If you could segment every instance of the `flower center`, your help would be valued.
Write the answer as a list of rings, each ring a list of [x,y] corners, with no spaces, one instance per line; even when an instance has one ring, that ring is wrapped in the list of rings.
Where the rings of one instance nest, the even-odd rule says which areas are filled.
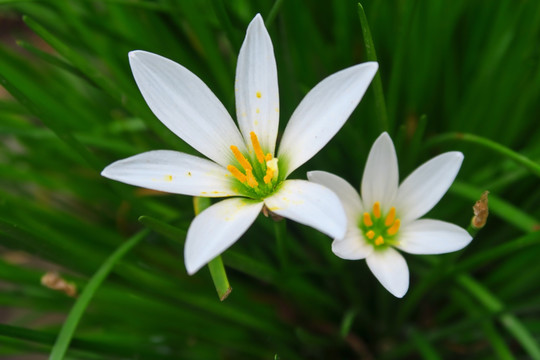
[[[367,242],[373,245],[375,249],[385,249],[390,246],[397,244],[396,235],[400,227],[400,219],[396,219],[396,211],[395,207],[391,207],[387,214],[382,215],[379,202],[374,202],[372,213],[365,212],[363,215],[359,226],[362,231]]]
[[[248,196],[254,198],[262,198],[272,193],[277,185],[278,179],[278,159],[273,157],[271,153],[264,154],[257,137],[255,133],[251,131],[250,136],[254,154],[256,156],[244,156],[235,145],[231,145],[230,148],[242,170],[233,164],[226,166],[230,172],[242,185],[243,192]]]

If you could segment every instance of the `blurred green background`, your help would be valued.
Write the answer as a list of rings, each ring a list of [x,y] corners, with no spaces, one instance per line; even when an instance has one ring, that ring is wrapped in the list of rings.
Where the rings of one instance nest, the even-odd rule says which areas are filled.
[[[324,1],[288,0],[235,1],[215,0],[0,0],[0,357],[4,359],[49,359],[62,359],[61,348],[69,347],[65,359],[494,359],[540,359],[540,221],[540,4],[537,0],[367,1],[362,3],[376,49],[385,104],[375,82],[342,130],[324,149],[292,176],[303,179],[307,170],[333,171],[357,187],[371,143],[385,129],[395,141],[402,179],[425,160],[444,151],[459,150],[465,154],[465,162],[451,190],[428,216],[468,227],[474,203],[485,189],[490,191],[490,219],[471,244],[459,253],[437,256],[406,256],[411,272],[411,287],[404,299],[396,299],[382,288],[362,261],[345,261],[332,255],[330,239],[314,230],[292,222],[275,223],[261,215],[254,225],[223,257],[233,292],[221,303],[206,267],[190,278],[185,271],[182,254],[186,229],[194,215],[191,197],[158,193],[100,178],[99,172],[110,162],[154,148],[195,152],[166,129],[148,109],[132,78],[126,53],[138,49],[154,52],[179,62],[199,76],[234,115],[233,82],[237,56],[247,25],[256,13],[263,15],[274,45],[278,69],[281,106],[281,130],[304,95],[325,76],[368,59],[357,2],[345,0]],[[86,294],[76,299],[39,284],[42,275],[53,270]],[[285,249],[277,249],[276,237],[284,237]]]

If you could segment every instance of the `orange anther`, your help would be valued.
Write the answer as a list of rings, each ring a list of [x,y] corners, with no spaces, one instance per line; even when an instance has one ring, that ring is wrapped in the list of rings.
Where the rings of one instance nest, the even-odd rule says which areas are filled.
[[[245,183],[246,181],[246,176],[241,172],[234,166],[232,165],[228,165],[227,168],[235,178],[237,178],[240,182]]]
[[[375,217],[377,219],[381,217],[380,203],[379,202],[375,202],[373,206],[373,213]]]
[[[245,170],[252,170],[252,167],[250,163],[249,162],[239,150],[235,145],[231,145],[230,148],[232,151],[235,157]]]
[[[387,230],[387,233],[392,236],[396,234],[398,231],[400,227],[400,219],[396,219],[392,226]]]
[[[363,215],[363,220],[364,224],[368,227],[373,226],[373,223],[369,213],[365,212]]]
[[[265,159],[264,152],[263,152],[257,137],[255,133],[254,132],[250,132],[251,141],[253,146],[258,162],[262,164],[263,163]]]
[[[396,211],[395,207],[391,207],[390,211],[389,212],[386,217],[385,222],[385,226],[391,226],[394,222],[395,217],[396,213]]]
[[[246,169],[246,175],[247,185],[251,187],[252,188],[254,188],[258,186],[258,183],[255,178],[253,174],[251,169]]]

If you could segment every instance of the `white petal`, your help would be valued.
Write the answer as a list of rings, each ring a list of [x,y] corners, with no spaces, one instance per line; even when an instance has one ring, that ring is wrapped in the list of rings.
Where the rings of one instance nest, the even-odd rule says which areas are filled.
[[[401,254],[391,247],[383,251],[373,251],[366,259],[366,263],[379,282],[393,295],[399,298],[403,297],[407,291],[409,286],[409,271],[405,260]]]
[[[255,132],[264,151],[274,154],[279,122],[279,96],[277,72],[272,43],[261,16],[257,14],[248,27],[245,39],[240,51],[237,64],[235,90],[238,123],[246,142],[250,143],[250,132]]]
[[[342,178],[329,172],[321,171],[313,171],[306,173],[309,181],[322,185],[333,191],[341,201],[349,221],[353,220],[355,223],[359,219],[363,212],[361,199],[356,190],[346,181]]]
[[[355,224],[349,224],[349,227],[345,236],[343,239],[335,239],[332,244],[332,250],[334,254],[343,259],[352,260],[356,260],[363,259],[370,255],[373,251],[373,246],[369,245],[365,240],[360,230]]]
[[[141,92],[149,107],[162,123],[183,140],[204,155],[225,167],[235,158],[229,148],[232,145],[236,145],[241,151],[245,151],[244,141],[230,116],[222,104],[205,84],[194,74],[179,64],[158,55],[143,51],[133,51],[129,53],[130,63],[135,80]]]
[[[214,197],[223,197],[237,195],[231,184],[231,174],[222,167],[211,161],[191,155],[174,151],[164,150],[157,150],[140,154],[114,162],[108,166],[102,171],[101,175],[108,178],[128,184],[165,192],[195,196]]]
[[[279,215],[312,227],[328,235],[333,238],[341,238],[345,235],[347,223],[346,216],[341,203],[338,198],[332,191],[321,185],[302,180],[287,180],[282,184],[280,189],[274,194],[264,200],[266,205],[269,210]]]
[[[280,162],[282,156],[287,166],[287,175],[311,158],[332,138],[343,125],[362,98],[378,68],[378,64],[374,62],[367,62],[342,70],[326,78],[313,88],[304,98],[294,112],[284,132],[279,151]]]
[[[406,252],[413,254],[441,254],[460,250],[466,246],[471,242],[472,238],[466,230],[456,225],[443,221],[427,219],[420,219],[406,225],[399,232],[399,243],[398,248]]]
[[[193,274],[210,261],[223,252],[238,240],[251,225],[255,220],[262,208],[263,203],[241,198],[232,198],[217,203],[211,206],[195,217],[188,230],[184,252],[185,265],[188,273]]]
[[[436,157],[423,164],[404,180],[399,187],[397,196],[395,202],[395,206],[403,224],[421,217],[435,206],[446,192],[454,180],[460,168],[464,157],[462,153],[458,152],[447,152]]]
[[[399,181],[399,175],[397,158],[393,142],[388,134],[385,131],[375,142],[370,150],[364,171],[361,187],[363,203],[366,209],[371,209],[375,202],[380,202],[383,213],[386,213],[390,208],[397,192]]]

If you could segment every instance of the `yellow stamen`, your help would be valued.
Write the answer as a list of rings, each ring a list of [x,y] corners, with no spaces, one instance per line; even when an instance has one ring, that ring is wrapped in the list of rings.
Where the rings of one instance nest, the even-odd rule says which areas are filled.
[[[264,162],[265,158],[264,154],[261,147],[257,137],[255,133],[254,132],[250,132],[251,141],[257,158],[258,162],[262,164]]]
[[[398,231],[400,227],[400,219],[396,219],[392,226],[387,230],[388,235],[392,235],[391,236],[395,235]]]
[[[395,207],[391,207],[389,212],[385,220],[385,226],[387,226],[387,227],[393,224],[394,222],[395,217],[396,213]]]
[[[366,235],[369,239],[373,239],[375,235],[375,232],[373,230],[369,230],[366,234]]]
[[[227,168],[235,178],[237,178],[240,182],[245,183],[246,181],[247,180],[245,175],[241,172],[234,166],[232,165],[228,165]]]
[[[235,145],[231,145],[230,148],[232,151],[235,157],[245,170],[252,170],[252,167],[248,160],[247,160]]]
[[[375,217],[377,219],[381,217],[380,203],[379,202],[375,202],[373,206],[373,213]]]
[[[363,219],[364,223],[367,227],[373,226],[373,222],[372,221],[369,213],[365,212],[363,215]]]
[[[271,168],[267,168],[266,173],[266,174],[263,179],[265,184],[266,184],[270,183],[273,177],[274,173],[274,172]]]
[[[254,188],[258,186],[258,183],[255,178],[253,174],[251,169],[246,169],[246,177],[248,186]]]
[[[259,98],[263,97],[262,96],[262,95],[260,91],[257,91],[256,93],[256,97]]]
[[[272,155],[269,153],[267,153],[265,159],[267,161],[273,160],[272,159]]]
[[[382,236],[378,236],[375,241],[375,245],[379,246],[380,244],[381,246],[384,242],[384,238]]]

